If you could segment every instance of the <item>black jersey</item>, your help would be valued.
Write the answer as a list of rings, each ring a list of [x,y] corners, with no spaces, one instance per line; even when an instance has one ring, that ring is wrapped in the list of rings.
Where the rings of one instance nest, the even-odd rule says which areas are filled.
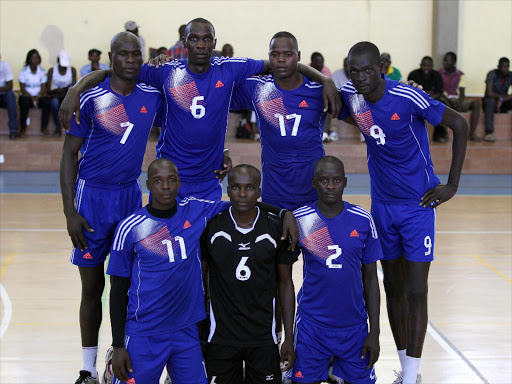
[[[258,210],[258,214],[252,228],[246,229],[238,227],[232,216],[231,208],[214,217],[208,224],[202,236],[202,257],[209,265],[210,311],[210,331],[207,341],[218,344],[240,346],[259,346],[277,343],[275,313],[277,283],[277,264],[291,264],[297,260],[297,255],[287,250],[288,242],[280,240],[282,229],[281,221],[278,216]]]

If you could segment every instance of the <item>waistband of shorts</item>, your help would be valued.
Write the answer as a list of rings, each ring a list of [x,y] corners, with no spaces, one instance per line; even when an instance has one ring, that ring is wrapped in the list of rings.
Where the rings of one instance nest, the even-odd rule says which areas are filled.
[[[140,184],[138,180],[133,181],[126,183],[112,184],[108,184],[93,182],[87,180],[81,179],[77,179],[76,183],[77,187],[80,185],[95,188],[113,190],[118,190],[130,188],[136,186],[140,188]]]

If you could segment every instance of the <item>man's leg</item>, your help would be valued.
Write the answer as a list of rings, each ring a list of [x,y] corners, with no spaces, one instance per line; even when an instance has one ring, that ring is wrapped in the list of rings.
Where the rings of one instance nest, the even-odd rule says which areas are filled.
[[[484,140],[492,142],[494,139],[493,135],[494,129],[494,115],[497,101],[493,98],[484,98],[484,102],[485,124],[485,135]]]
[[[98,336],[102,318],[102,305],[101,300],[105,284],[104,267],[103,263],[95,267],[79,267],[82,286],[82,292],[80,308],[80,324],[82,345],[83,357],[83,370],[91,372],[92,377],[97,377],[96,362],[98,346]]]
[[[50,98],[46,96],[44,96],[39,98],[39,106],[41,109],[41,133],[45,136],[49,135],[48,134],[48,126],[50,114]]]
[[[24,95],[20,95],[19,97],[20,115],[20,137],[24,137],[27,125],[27,121],[29,109],[31,107],[32,103],[32,98],[29,96]]]
[[[60,122],[58,116],[59,109],[61,104],[63,100],[64,99],[59,96],[55,96],[50,99],[50,109],[53,119],[55,126],[55,130],[54,134],[57,136],[61,136],[61,127]]]
[[[509,101],[506,101],[501,104],[499,112],[502,113],[506,113],[510,110],[512,110],[512,100],[507,100]]]
[[[476,134],[476,128],[479,120],[480,112],[480,104],[477,100],[472,100],[469,106],[470,111],[471,109],[470,130],[470,140],[476,141],[480,141],[480,139]]]
[[[17,134],[18,130],[17,112],[16,105],[16,98],[14,92],[9,91],[4,94],[0,96],[3,100],[3,104],[4,104],[8,111],[9,123],[10,138],[15,138]]]

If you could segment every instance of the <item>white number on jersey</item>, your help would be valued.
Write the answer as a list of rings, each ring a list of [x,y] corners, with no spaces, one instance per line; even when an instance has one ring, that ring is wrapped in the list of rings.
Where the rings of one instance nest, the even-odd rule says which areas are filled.
[[[127,140],[127,139],[131,132],[134,126],[135,125],[129,122],[124,122],[119,124],[122,127],[128,127],[125,131],[122,137],[120,142],[121,144],[125,144]]]
[[[386,136],[382,129],[378,126],[377,125],[373,125],[370,129],[370,133],[372,137],[376,139],[377,143],[377,145],[385,145],[386,140],[385,139]]]
[[[248,257],[242,257],[236,269],[236,278],[239,280],[244,281],[248,280],[251,276],[251,271],[249,267],[245,265],[245,264],[248,259]]]
[[[172,241],[167,239],[162,241],[162,244],[164,244],[167,246],[167,250],[169,258],[169,262],[174,262],[175,260],[173,248],[172,243]],[[187,259],[185,243],[183,238],[179,236],[176,236],[175,239],[179,244],[180,248],[180,251],[182,259]]]
[[[190,107],[191,113],[194,118],[198,119],[202,118],[205,114],[205,107],[202,105],[197,104],[198,101],[204,100],[204,96],[197,96],[193,98],[192,104]]]
[[[333,261],[337,259],[340,255],[341,257],[342,252],[341,248],[337,245],[332,245],[328,246],[329,251],[330,250],[334,250],[336,252],[327,258],[329,259],[326,260],[326,264],[329,268],[333,268],[338,269],[342,268],[342,264],[333,264]]]
[[[301,115],[295,114],[291,114],[286,116],[287,121],[288,120],[295,119],[294,124],[292,130],[291,136],[297,136],[299,126],[301,118]],[[284,116],[280,114],[276,113],[274,116],[278,118],[280,127],[281,136],[286,136],[286,131],[284,119]]]
[[[430,237],[431,236],[426,236],[424,240],[424,245],[426,249],[425,254],[425,256],[429,256],[431,254],[432,246],[432,241]]]

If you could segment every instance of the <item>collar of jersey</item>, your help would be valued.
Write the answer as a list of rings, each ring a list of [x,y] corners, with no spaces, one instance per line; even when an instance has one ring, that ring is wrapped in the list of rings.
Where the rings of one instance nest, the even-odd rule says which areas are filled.
[[[229,213],[232,220],[234,224],[236,230],[237,230],[243,234],[246,234],[252,231],[254,228],[259,218],[260,212],[259,206],[258,208],[256,205],[257,211],[257,215],[255,219],[251,228],[242,228],[238,226],[232,214],[232,208],[230,205],[229,209]]]

